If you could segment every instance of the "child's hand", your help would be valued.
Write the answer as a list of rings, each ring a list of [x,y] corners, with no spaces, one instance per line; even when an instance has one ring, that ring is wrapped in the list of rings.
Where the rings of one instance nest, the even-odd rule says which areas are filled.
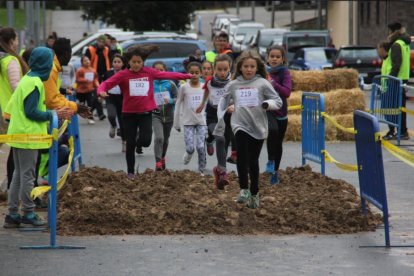
[[[74,113],[74,111],[69,108],[65,107],[60,109],[55,110],[55,112],[56,112],[59,119],[69,119]]]
[[[105,91],[101,93],[100,92],[99,97],[105,98],[109,96],[107,92]]]
[[[81,104],[77,104],[77,111],[79,115],[83,118],[89,118],[92,114],[90,108],[88,106]]]
[[[234,105],[230,105],[229,107],[228,105],[227,112],[229,113],[233,113],[234,111]]]
[[[197,106],[196,113],[201,113],[204,108],[204,104],[201,103],[199,106],[198,108]]]

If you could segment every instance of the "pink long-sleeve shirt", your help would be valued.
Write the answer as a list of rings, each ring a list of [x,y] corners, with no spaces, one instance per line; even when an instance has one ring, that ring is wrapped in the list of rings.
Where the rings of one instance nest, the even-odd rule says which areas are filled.
[[[183,80],[191,78],[191,74],[171,72],[162,72],[148,67],[144,67],[138,72],[133,72],[129,69],[125,69],[117,73],[102,83],[98,88],[98,94],[106,92],[117,85],[119,86],[123,96],[123,102],[122,113],[141,113],[151,111],[157,108],[157,106],[154,98],[153,85],[153,81],[160,79],[179,80]]]

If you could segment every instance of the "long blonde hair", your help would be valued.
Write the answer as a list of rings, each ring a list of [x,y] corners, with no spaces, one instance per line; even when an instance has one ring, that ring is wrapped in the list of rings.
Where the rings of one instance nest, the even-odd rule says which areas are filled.
[[[258,74],[264,78],[267,78],[267,73],[264,62],[263,61],[257,51],[251,50],[245,50],[247,51],[243,51],[236,61],[236,66],[234,76],[233,78],[235,79],[239,76],[242,75],[241,68],[243,63],[248,59],[253,59],[256,61],[257,65],[257,74]]]

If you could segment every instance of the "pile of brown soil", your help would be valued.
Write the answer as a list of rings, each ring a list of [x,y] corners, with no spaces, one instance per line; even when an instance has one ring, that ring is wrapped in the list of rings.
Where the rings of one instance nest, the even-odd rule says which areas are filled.
[[[260,208],[252,210],[234,201],[239,191],[237,176],[232,172],[232,184],[226,187],[226,191],[215,190],[212,176],[201,177],[198,173],[189,170],[156,172],[148,170],[141,174],[133,181],[129,180],[124,173],[96,167],[84,169],[71,175],[64,187],[59,193],[59,203],[58,218],[59,234],[68,235],[149,234],[153,235],[162,234],[284,234],[309,233],[316,234],[331,234],[352,233],[360,231],[374,231],[377,225],[381,223],[381,215],[368,212],[366,219],[361,213],[360,200],[355,188],[344,181],[333,179],[311,171],[311,167],[290,168],[280,171],[281,184],[269,187],[269,176],[262,174],[260,181]]]

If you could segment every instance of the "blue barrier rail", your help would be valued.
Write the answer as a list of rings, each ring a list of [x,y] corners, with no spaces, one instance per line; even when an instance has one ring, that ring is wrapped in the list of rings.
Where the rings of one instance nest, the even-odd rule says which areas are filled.
[[[378,120],[380,122],[393,126],[397,128],[397,142],[399,146],[400,144],[401,125],[402,109],[401,111],[402,103],[402,82],[400,79],[390,76],[386,76],[383,75],[379,76],[375,76],[372,83],[370,105],[370,111]]]
[[[305,165],[307,160],[315,162],[321,165],[321,174],[325,175],[325,160],[323,152],[325,149],[325,122],[321,114],[325,109],[324,95],[318,93],[304,92],[302,96],[302,107],[303,105],[302,114],[302,165]]]

